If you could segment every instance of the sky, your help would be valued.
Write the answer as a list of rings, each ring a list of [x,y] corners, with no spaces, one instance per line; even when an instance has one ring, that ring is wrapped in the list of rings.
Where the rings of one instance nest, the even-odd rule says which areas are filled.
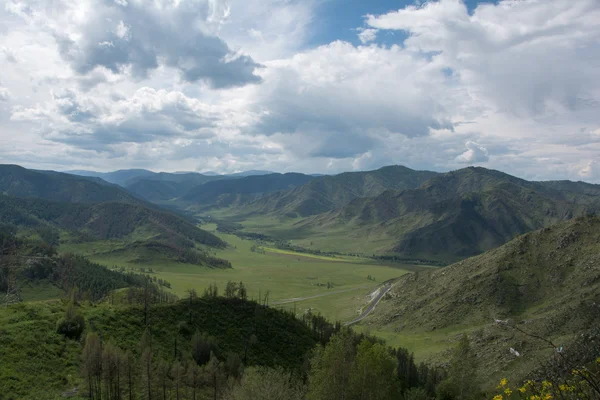
[[[226,173],[255,169],[283,172],[326,173],[374,169],[398,163],[416,169],[446,171],[476,165],[535,180],[568,179],[600,183],[600,23],[599,0],[500,0],[496,1],[318,0],[2,0],[0,6],[0,161],[38,169],[107,171],[130,168],[145,168],[157,171],[214,171]]]

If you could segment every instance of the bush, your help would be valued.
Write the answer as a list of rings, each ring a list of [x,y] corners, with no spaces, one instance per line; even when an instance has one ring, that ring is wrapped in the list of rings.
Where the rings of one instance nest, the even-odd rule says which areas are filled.
[[[68,307],[64,318],[60,319],[57,323],[57,333],[61,334],[68,338],[78,340],[83,332],[85,328],[85,320],[82,314],[77,311],[71,302]]]

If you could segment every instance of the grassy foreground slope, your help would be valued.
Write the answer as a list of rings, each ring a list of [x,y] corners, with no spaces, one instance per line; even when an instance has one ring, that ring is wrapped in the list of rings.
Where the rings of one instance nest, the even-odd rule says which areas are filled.
[[[374,250],[395,253],[408,258],[442,259],[449,260],[468,257],[496,247],[521,234],[572,218],[600,210],[600,186],[573,182],[528,182],[497,171],[471,167],[434,177],[415,190],[387,191],[375,197],[356,199],[344,207],[297,223],[295,228],[317,242],[322,237],[333,244],[343,242],[344,236],[349,238],[346,242],[350,246],[360,239],[365,247],[369,242]]]
[[[236,299],[212,298],[195,300],[191,305],[183,301],[178,303],[153,306],[150,312],[149,324],[156,352],[168,360],[172,360],[176,338],[179,351],[188,351],[191,336],[197,329],[218,338],[220,348],[224,354],[231,352],[242,355],[249,336],[255,333],[257,340],[248,350],[248,364],[300,368],[306,353],[316,342],[310,330],[294,317],[279,311]],[[81,384],[80,368],[82,341],[67,339],[56,332],[57,321],[64,315],[65,307],[60,300],[38,303],[25,303],[0,308],[0,399],[58,399]],[[96,332],[109,342],[131,351],[135,354],[139,353],[139,342],[145,330],[143,308],[135,308],[83,305],[80,309],[86,318],[88,329]]]
[[[401,278],[391,291],[388,299],[380,304],[375,314],[367,319],[367,324],[374,329],[407,338],[424,336],[451,339],[454,332],[470,332],[482,363],[482,371],[491,376],[500,371],[511,371],[515,374],[533,370],[548,353],[541,351],[545,343],[498,324],[496,320],[507,321],[526,331],[549,338],[561,345],[567,345],[582,334],[600,332],[600,219],[596,217],[585,217],[521,236],[499,248],[439,270],[415,273]],[[519,357],[510,353],[510,347],[521,353]]]

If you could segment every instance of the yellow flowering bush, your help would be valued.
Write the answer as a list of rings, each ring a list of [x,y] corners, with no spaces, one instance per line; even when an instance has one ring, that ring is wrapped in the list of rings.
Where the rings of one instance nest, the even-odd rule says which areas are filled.
[[[493,400],[509,400],[509,398],[528,400],[551,400],[555,399],[560,400],[595,400],[600,399],[599,389],[594,379],[594,374],[584,368],[584,369],[573,370],[571,375],[561,383],[555,383],[549,380],[545,380],[538,382],[527,380],[522,386],[512,388],[506,378],[502,379],[497,387],[502,392],[493,396]]]

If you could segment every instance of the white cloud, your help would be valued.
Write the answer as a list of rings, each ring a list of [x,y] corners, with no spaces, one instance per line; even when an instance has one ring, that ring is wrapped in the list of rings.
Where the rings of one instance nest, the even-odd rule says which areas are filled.
[[[470,141],[465,142],[466,151],[455,158],[458,163],[465,163],[469,164],[482,162],[486,162],[489,160],[488,153],[487,149],[476,142]]]
[[[9,100],[11,96],[11,94],[9,90],[3,87],[0,87],[0,101],[4,101],[5,102]]]
[[[600,161],[596,160],[590,160],[578,171],[579,175],[584,179],[590,181],[596,182],[600,182]]]
[[[360,28],[359,30],[358,37],[362,44],[366,44],[368,43],[376,40],[378,31],[377,29],[367,28]]]
[[[90,14],[91,1],[57,0],[16,1],[9,0],[0,14],[0,62],[4,89],[12,95],[0,105],[0,137],[7,145],[0,149],[1,162],[18,162],[34,167],[55,168],[69,160],[74,165],[101,169],[139,167],[173,170],[218,170],[261,169],[332,173],[344,170],[376,168],[385,164],[405,164],[414,168],[446,170],[477,162],[531,179],[593,179],[594,174],[581,175],[600,152],[600,72],[595,66],[600,64],[600,3],[594,0],[527,0],[480,4],[471,14],[459,0],[442,0],[366,18],[366,25],[357,29],[362,46],[339,41],[311,46],[314,16],[319,14],[318,0],[255,0],[105,1]],[[403,37],[383,31],[403,31],[409,38],[395,46],[377,45],[379,37]],[[19,64],[7,59],[12,53]]]

